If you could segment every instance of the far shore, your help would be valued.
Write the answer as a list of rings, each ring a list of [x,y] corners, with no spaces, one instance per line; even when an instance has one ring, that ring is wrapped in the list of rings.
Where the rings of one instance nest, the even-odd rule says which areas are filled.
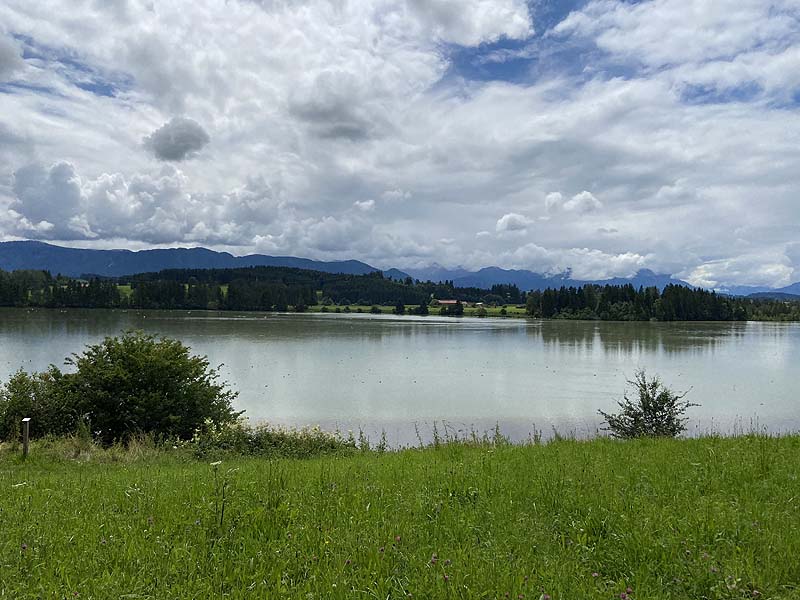
[[[528,315],[524,306],[515,305],[499,306],[484,306],[486,314],[480,314],[480,307],[464,303],[464,315],[440,315],[440,307],[431,306],[427,315],[415,314],[415,305],[408,305],[402,314],[395,313],[395,306],[385,305],[376,305],[377,312],[369,305],[357,305],[337,306],[313,305],[305,307],[299,311],[290,306],[287,311],[240,310],[169,308],[147,308],[67,307],[22,307],[0,306],[0,311],[7,310],[65,312],[94,310],[121,312],[148,313],[152,312],[199,313],[217,314],[224,313],[296,315],[301,314],[360,315],[379,315],[399,317],[441,317],[450,319],[473,318],[527,319],[533,321],[564,321],[596,323],[600,322],[613,323],[725,323],[800,323],[795,320],[776,320],[772,319],[762,320],[749,319],[744,321],[721,320],[681,320],[661,321],[654,319],[646,320],[618,320],[592,319],[572,317],[545,317]]]

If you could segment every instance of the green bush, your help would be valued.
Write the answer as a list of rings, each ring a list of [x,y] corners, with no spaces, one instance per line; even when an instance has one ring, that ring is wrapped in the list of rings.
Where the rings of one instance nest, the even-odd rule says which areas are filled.
[[[120,337],[109,337],[99,344],[89,346],[82,355],[67,359],[67,363],[76,366],[76,373],[64,377],[70,393],[74,396],[103,442],[107,443],[139,433],[153,433],[164,436],[189,437],[207,418],[216,424],[234,421],[237,415],[233,410],[232,403],[237,394],[225,388],[225,383],[218,383],[218,372],[210,366],[206,357],[191,356],[189,348],[177,340],[155,337],[145,333],[129,332]]]
[[[65,395],[61,383],[64,375],[52,365],[47,371],[29,374],[21,370],[12,375],[8,382],[0,387],[0,439],[18,439],[20,432],[21,420],[26,417],[31,417],[31,437],[37,437],[48,434],[59,435],[71,433],[75,428],[79,412],[73,399]]]
[[[610,414],[601,410],[597,411],[606,421],[608,426],[604,429],[610,432],[613,437],[627,439],[643,437],[675,437],[686,429],[685,425],[687,420],[684,416],[688,408],[699,405],[683,400],[687,392],[678,395],[665,386],[657,376],[648,379],[645,370],[638,370],[633,380],[627,382],[636,389],[637,397],[631,401],[626,391],[622,401],[617,402],[622,412],[615,414]]]
[[[163,437],[189,437],[207,420],[219,424],[235,421],[238,415],[231,406],[237,394],[219,382],[217,369],[210,368],[207,358],[190,355],[190,349],[177,340],[161,338],[138,332],[128,332],[120,337],[108,337],[99,344],[88,346],[84,353],[67,359],[66,364],[75,368],[74,373],[63,373],[54,366],[42,373],[28,374],[20,371],[3,387],[0,397],[0,435],[6,437],[14,434],[13,426],[24,416],[32,416],[32,436],[60,435],[74,431],[79,419],[86,419],[102,443],[108,444],[118,440],[125,441],[137,434],[152,434]]]

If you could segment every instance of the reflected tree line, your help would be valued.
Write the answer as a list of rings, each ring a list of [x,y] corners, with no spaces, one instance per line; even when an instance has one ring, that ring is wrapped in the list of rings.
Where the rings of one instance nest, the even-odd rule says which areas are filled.
[[[691,329],[676,326],[644,327],[632,322],[623,327],[611,322],[609,327],[599,323],[593,327],[587,327],[585,322],[576,320],[558,320],[554,322],[543,322],[541,327],[527,328],[526,334],[535,340],[540,341],[546,346],[567,350],[571,348],[580,354],[596,348],[605,354],[614,353],[625,355],[668,353],[703,352],[709,349],[745,337],[747,329],[745,324],[733,322],[710,323],[699,329],[697,325],[692,325]]]
[[[631,285],[602,286],[592,284],[524,293],[516,285],[496,285],[489,289],[455,287],[452,281],[434,283],[415,280],[393,280],[378,272],[362,275],[333,274],[284,267],[251,267],[240,269],[175,269],[120,278],[71,278],[52,275],[45,271],[0,271],[0,306],[71,308],[201,309],[249,311],[301,311],[312,305],[379,305],[427,307],[434,299],[456,300],[463,304],[482,303],[486,306],[523,305],[528,316],[542,318],[624,321],[689,321],[800,320],[800,301],[730,297],[699,289],[670,285],[661,290],[655,287],[637,288]],[[427,310],[409,310],[418,314],[427,314]],[[459,315],[462,311],[451,311],[446,314]]]

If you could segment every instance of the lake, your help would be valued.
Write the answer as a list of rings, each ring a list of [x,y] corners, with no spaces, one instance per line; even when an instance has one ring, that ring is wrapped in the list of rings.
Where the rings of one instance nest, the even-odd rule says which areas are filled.
[[[490,430],[498,425],[503,433],[520,440],[539,429],[547,438],[554,429],[579,436],[594,435],[601,423],[596,410],[613,410],[637,367],[658,375],[676,391],[691,390],[686,398],[702,406],[690,409],[690,433],[732,433],[757,429],[779,433],[800,430],[800,324],[766,323],[632,323],[376,316],[355,314],[284,314],[166,311],[54,310],[0,309],[0,377],[4,382],[16,369],[41,370],[90,344],[128,329],[139,329],[179,339],[210,360],[239,393],[237,404],[253,420],[292,426],[319,425],[326,429],[363,430],[374,440],[383,429],[392,445],[417,443],[416,429],[429,440],[434,420],[451,431]]]

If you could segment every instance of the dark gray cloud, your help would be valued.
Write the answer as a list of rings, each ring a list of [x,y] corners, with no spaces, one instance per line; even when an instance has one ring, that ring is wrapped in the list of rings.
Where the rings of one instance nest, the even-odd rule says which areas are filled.
[[[144,139],[144,144],[159,160],[168,161],[182,161],[193,156],[210,142],[210,137],[200,124],[192,119],[184,117],[174,117]]]
[[[356,76],[346,71],[325,71],[318,75],[312,84],[299,89],[290,95],[290,109],[293,114],[308,124],[312,132],[321,138],[336,139],[340,138],[355,141],[365,140],[377,133],[379,119],[371,111],[365,100],[366,91]]]

